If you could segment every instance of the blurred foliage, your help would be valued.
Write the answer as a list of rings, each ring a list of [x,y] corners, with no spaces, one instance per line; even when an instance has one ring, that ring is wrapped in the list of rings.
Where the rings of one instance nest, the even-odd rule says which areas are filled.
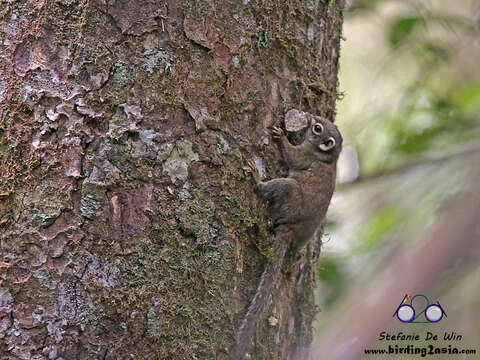
[[[363,226],[363,231],[359,236],[360,241],[356,250],[361,251],[371,250],[374,249],[382,244],[382,240],[391,235],[401,223],[404,217],[400,208],[395,206],[388,206],[376,211],[375,215],[367,219]]]
[[[349,8],[350,14],[354,14],[356,15],[360,13],[362,12],[360,11],[370,10],[375,7],[378,3],[382,2],[384,0],[356,0],[358,1],[354,1],[351,3]]]
[[[424,18],[419,16],[400,16],[395,19],[390,26],[388,37],[391,46],[395,47],[399,45],[412,33],[416,26],[424,23]]]
[[[319,338],[326,331],[336,304],[356,285],[367,283],[387,265],[392,252],[400,252],[412,246],[420,246],[429,225],[435,222],[438,209],[454,194],[461,192],[468,179],[469,158],[460,154],[469,143],[480,140],[480,43],[479,28],[480,2],[472,0],[453,2],[438,0],[352,0],[345,16],[344,35],[346,39],[342,46],[340,80],[340,87],[345,96],[339,104],[337,120],[347,145],[353,147],[358,155],[359,179],[338,188],[329,211],[329,222],[336,225],[327,229],[333,239],[325,244],[318,266],[319,289],[318,296],[322,312],[318,319]],[[339,162],[340,174],[343,166],[351,166],[351,160]],[[431,156],[446,159],[439,162],[430,162]],[[443,292],[453,287],[443,284]]]
[[[477,52],[468,53],[465,48],[474,47],[478,33],[478,19],[473,17],[474,11],[452,12],[452,7],[469,8],[469,3],[465,1],[445,6],[446,2],[430,1],[363,0],[353,2],[350,11],[347,11],[346,23],[364,18],[371,19],[380,16],[383,22],[376,27],[381,30],[384,43],[379,45],[379,55],[384,58],[368,69],[376,85],[378,81],[400,83],[391,95],[392,101],[383,101],[391,107],[384,108],[378,107],[371,113],[360,114],[355,121],[373,124],[379,127],[376,132],[383,132],[373,143],[360,136],[353,140],[360,155],[361,174],[381,168],[395,167],[401,162],[428,151],[441,150],[475,138],[480,134],[478,113],[480,106],[480,79],[478,75],[466,78],[462,72],[470,69],[462,69],[462,56],[479,56]],[[389,71],[406,73],[403,79],[389,78]],[[367,38],[370,44],[377,39]],[[372,151],[372,144],[376,150]],[[349,94],[347,87],[347,99]]]
[[[346,282],[344,270],[344,266],[341,259],[337,257],[332,256],[324,258],[320,264],[317,268],[317,275],[320,281],[324,282],[324,283],[328,289],[322,296],[324,305],[329,306],[334,303],[334,302],[343,291]]]

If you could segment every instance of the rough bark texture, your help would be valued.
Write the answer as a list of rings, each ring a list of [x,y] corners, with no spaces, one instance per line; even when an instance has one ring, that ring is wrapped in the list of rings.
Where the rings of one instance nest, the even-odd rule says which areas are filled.
[[[226,349],[233,341],[234,332],[253,294],[272,247],[265,207],[256,197],[243,165],[252,156],[269,178],[281,176],[283,170],[267,129],[280,121],[286,111],[296,108],[333,119],[335,108],[342,1],[297,0],[257,1],[59,0],[3,1],[0,8],[0,227],[0,359],[227,359]],[[319,250],[318,246],[309,246],[285,272],[279,292],[259,323],[257,334],[249,353],[251,359],[289,359],[308,356],[312,319],[315,313],[312,290],[314,282],[312,263]]]

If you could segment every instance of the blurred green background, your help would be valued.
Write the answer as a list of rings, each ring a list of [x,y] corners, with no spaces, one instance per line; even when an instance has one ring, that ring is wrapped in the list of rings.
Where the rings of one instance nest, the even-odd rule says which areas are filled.
[[[378,359],[384,356],[363,356],[363,348],[381,348],[389,344],[423,346],[449,344],[462,348],[476,348],[478,355],[430,356],[435,359],[480,359],[480,255],[476,244],[480,244],[480,231],[472,231],[469,236],[472,240],[460,241],[450,234],[447,242],[430,234],[438,228],[440,234],[454,233],[458,221],[447,224],[454,203],[477,196],[480,124],[480,2],[471,0],[359,0],[350,2],[345,14],[344,35],[341,52],[340,89],[342,95],[338,105],[337,123],[344,136],[344,150],[339,163],[339,183],[330,208],[325,232],[323,250],[318,266],[317,302],[320,312],[317,317],[314,353],[323,354],[325,359]],[[401,324],[392,314],[406,293],[424,293],[433,302],[440,301],[448,316],[436,324]],[[381,331],[425,334],[428,330],[443,336],[445,331],[463,334],[461,342],[380,342],[375,340]],[[480,217],[480,209],[473,213],[466,201],[465,206],[459,205],[460,218]],[[390,313],[370,311],[367,316],[362,316],[362,304],[367,301],[372,308],[391,309]],[[421,253],[436,241],[444,245],[438,253]],[[343,330],[353,323],[363,330],[355,336]],[[409,263],[408,258],[421,258],[422,267]],[[391,358],[420,359],[420,355],[396,356]],[[412,287],[405,286],[405,276],[412,276]],[[399,294],[384,294],[382,288]],[[408,262],[408,269],[398,266]]]

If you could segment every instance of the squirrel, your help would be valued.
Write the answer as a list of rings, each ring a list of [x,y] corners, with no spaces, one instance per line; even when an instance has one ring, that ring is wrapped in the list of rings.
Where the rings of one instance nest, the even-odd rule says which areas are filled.
[[[297,252],[305,246],[325,217],[335,187],[336,171],[336,163],[342,147],[342,137],[337,127],[327,119],[306,113],[309,125],[302,143],[298,145],[292,145],[281,128],[273,127],[272,136],[278,143],[283,158],[289,170],[288,177],[284,178],[277,178],[263,182],[253,161],[248,161],[248,168],[255,183],[256,190],[269,204],[270,215],[273,223],[274,243],[274,259],[267,264],[264,270],[255,295],[238,329],[235,342],[230,349],[230,360],[241,360],[255,330],[258,319],[266,308],[270,296],[274,290],[287,251]]]

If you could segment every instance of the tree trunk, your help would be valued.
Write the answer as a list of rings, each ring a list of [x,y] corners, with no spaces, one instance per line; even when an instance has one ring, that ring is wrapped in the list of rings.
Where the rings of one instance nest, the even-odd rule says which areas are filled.
[[[343,1],[293,0],[272,1],[152,0],[3,0],[0,10],[0,152],[1,160],[0,205],[0,351],[1,359],[226,359],[237,326],[253,295],[273,244],[264,204],[257,198],[243,166],[250,157],[265,169],[266,178],[286,175],[267,129],[280,123],[286,111],[295,108],[334,119]],[[246,359],[289,359],[308,358],[315,307],[313,300],[314,272],[312,264],[319,251],[319,243],[311,244],[284,273],[279,291],[258,324],[258,329]]]

